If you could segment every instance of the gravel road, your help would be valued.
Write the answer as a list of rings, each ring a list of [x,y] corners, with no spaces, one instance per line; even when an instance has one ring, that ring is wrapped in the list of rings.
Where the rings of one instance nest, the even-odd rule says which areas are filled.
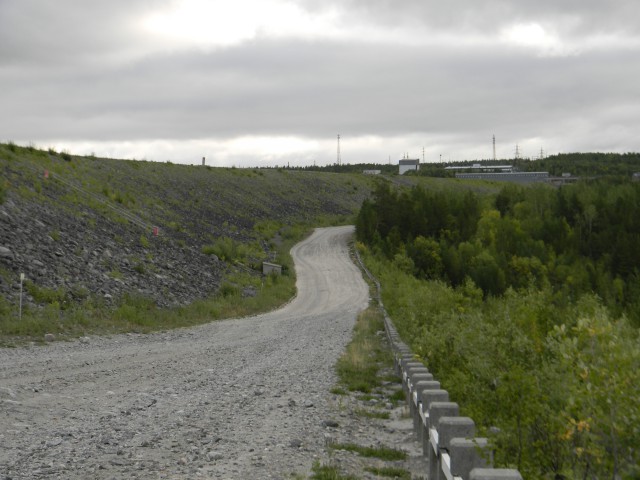
[[[75,479],[291,478],[292,474],[308,475],[313,462],[324,448],[325,423],[335,413],[329,391],[335,381],[333,366],[349,340],[357,313],[368,305],[368,288],[350,259],[347,244],[353,231],[351,227],[320,229],[292,250],[296,266],[298,296],[282,310],[249,318],[215,322],[203,326],[149,335],[121,335],[13,349],[0,349],[0,479],[50,478]]]

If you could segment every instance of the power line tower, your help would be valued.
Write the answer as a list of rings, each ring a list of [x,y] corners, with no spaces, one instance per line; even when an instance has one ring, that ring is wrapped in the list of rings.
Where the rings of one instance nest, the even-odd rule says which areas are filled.
[[[520,151],[519,146],[520,145],[516,144],[515,155],[515,159],[520,159]]]
[[[341,160],[340,141],[340,134],[338,134],[337,137],[337,165],[341,165]]]

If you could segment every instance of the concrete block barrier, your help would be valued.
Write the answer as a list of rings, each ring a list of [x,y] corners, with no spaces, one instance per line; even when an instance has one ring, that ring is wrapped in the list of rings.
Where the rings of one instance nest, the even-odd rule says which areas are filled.
[[[402,378],[402,383],[411,415],[416,436],[422,443],[423,454],[429,458],[429,472],[425,472],[430,480],[523,480],[521,475],[517,470],[492,468],[493,464],[492,453],[489,442],[486,438],[475,438],[475,424],[470,417],[460,417],[458,404],[450,401],[448,392],[442,389],[440,384],[428,369],[413,353],[410,347],[403,342],[392,321],[385,310],[381,300],[380,284],[364,266],[356,250],[356,255],[364,271],[376,285],[378,302],[384,313],[385,331],[395,359],[394,366],[396,374]]]

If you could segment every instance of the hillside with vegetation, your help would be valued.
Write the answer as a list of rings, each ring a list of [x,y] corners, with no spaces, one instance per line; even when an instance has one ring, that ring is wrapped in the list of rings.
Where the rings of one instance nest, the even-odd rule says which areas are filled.
[[[226,315],[248,313],[287,301],[294,293],[294,282],[287,250],[312,227],[352,221],[352,217],[371,190],[371,179],[360,174],[346,175],[278,169],[253,169],[217,168],[75,156],[69,154],[5,144],[0,146],[0,338],[42,338],[42,334],[81,335],[88,331],[144,331],[197,322]],[[284,274],[280,279],[260,275],[263,260],[283,264]],[[20,274],[24,274],[22,309],[20,313]]]
[[[381,280],[384,303],[403,338],[439,379],[463,412],[476,420],[480,433],[493,441],[497,466],[517,468],[525,478],[638,478],[640,459],[640,284],[640,183],[616,177],[585,181],[557,188],[546,185],[519,186],[508,183],[495,193],[427,190],[419,186],[401,191],[381,181],[370,200],[365,200],[357,219],[358,245],[369,268]]]

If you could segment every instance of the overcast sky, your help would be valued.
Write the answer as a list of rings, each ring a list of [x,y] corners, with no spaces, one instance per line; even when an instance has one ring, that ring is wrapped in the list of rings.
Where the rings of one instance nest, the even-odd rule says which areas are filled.
[[[395,163],[406,155],[429,162],[492,158],[492,135],[496,137],[497,158],[513,158],[517,147],[523,157],[574,151],[639,152],[640,146],[640,0],[175,0],[0,0],[0,141],[100,156],[199,164],[204,155],[211,166],[303,165],[336,163],[339,133],[342,163]]]

